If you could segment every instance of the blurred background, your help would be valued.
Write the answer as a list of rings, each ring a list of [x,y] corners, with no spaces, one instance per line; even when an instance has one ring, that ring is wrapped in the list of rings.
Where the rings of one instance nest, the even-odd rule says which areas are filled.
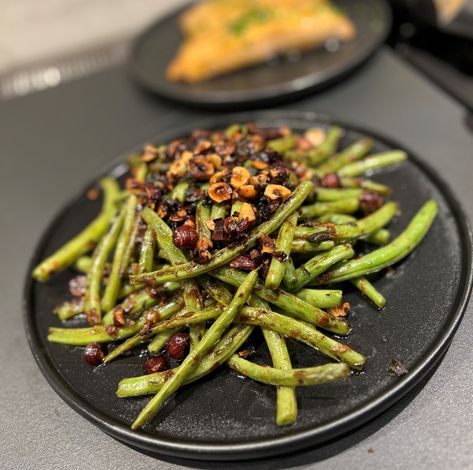
[[[112,3],[108,0],[0,0],[0,96],[5,98],[23,95],[57,85],[62,82],[92,73],[115,63],[125,61],[129,43],[143,28],[171,10],[189,2],[188,0],[116,0]],[[393,28],[388,40],[389,45],[412,64],[469,108],[473,110],[473,87],[471,77],[473,70],[473,0],[391,0],[394,18]]]

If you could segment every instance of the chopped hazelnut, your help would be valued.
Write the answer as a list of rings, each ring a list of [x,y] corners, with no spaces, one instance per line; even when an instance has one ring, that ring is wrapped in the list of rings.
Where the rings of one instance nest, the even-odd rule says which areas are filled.
[[[250,178],[250,182],[252,186],[253,185],[257,186],[265,184],[269,179],[269,177],[265,174],[261,173],[257,175]]]
[[[235,188],[238,188],[247,184],[249,184],[248,183],[250,179],[250,175],[247,169],[243,167],[238,166],[233,168],[232,172],[232,176],[230,181],[231,185]]]
[[[184,176],[187,170],[187,169],[186,165],[184,161],[179,159],[179,160],[174,161],[171,165],[169,170],[168,173],[171,177],[180,177]]]
[[[156,159],[158,152],[158,148],[152,145],[146,145],[144,148],[144,152],[141,158],[142,161],[146,162],[150,162]]]
[[[325,140],[326,136],[326,132],[321,128],[312,128],[307,130],[304,134],[304,138],[308,140],[314,147],[319,147]]]
[[[239,196],[245,199],[254,199],[256,198],[258,194],[254,186],[252,185],[244,185],[240,187],[237,190]]]
[[[272,254],[275,250],[275,245],[273,240],[268,235],[263,233],[260,238],[260,250],[261,254],[263,254],[267,253]]]
[[[220,203],[218,202],[223,202],[231,199],[232,192],[232,188],[229,184],[222,182],[218,182],[220,183],[215,183],[210,186],[208,190],[209,197],[214,201]]]
[[[193,153],[187,150],[186,150],[181,154],[180,159],[181,160],[186,164],[190,163],[189,162],[193,157]]]
[[[260,170],[266,169],[269,166],[268,163],[258,160],[252,160],[251,163],[252,166]]]
[[[255,221],[256,217],[255,211],[251,205],[245,202],[241,206],[239,212],[239,218],[246,218],[251,222]]]
[[[213,183],[221,182],[226,176],[228,172],[225,168],[224,170],[216,172],[211,176],[210,181],[209,179],[210,184],[215,184]]]
[[[215,168],[213,164],[208,161],[206,157],[202,156],[196,156],[189,161],[189,169],[192,176],[196,179],[203,180],[208,179],[215,173]]]
[[[222,165],[222,160],[220,156],[214,153],[206,156],[207,160],[217,169],[220,169]]]
[[[291,195],[291,191],[287,188],[281,185],[269,184],[265,189],[264,195],[270,200],[275,201],[281,200],[284,201],[288,199]]]

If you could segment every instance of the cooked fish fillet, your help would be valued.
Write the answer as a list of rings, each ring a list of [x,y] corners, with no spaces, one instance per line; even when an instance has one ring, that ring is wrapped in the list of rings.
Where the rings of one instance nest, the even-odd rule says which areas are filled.
[[[296,50],[303,50],[322,44],[329,38],[348,40],[354,37],[356,31],[352,22],[325,0],[207,0],[186,12],[181,18],[181,25],[186,37],[175,58],[167,70],[168,78],[174,81],[196,82],[250,65],[267,60],[276,54]]]

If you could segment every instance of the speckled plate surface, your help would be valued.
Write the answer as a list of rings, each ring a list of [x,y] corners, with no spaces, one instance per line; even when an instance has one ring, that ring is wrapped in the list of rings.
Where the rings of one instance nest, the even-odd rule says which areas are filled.
[[[110,435],[139,448],[158,453],[204,460],[236,460],[281,454],[330,439],[362,424],[387,408],[404,395],[430,371],[446,349],[461,319],[471,288],[471,235],[464,215],[455,199],[439,177],[408,150],[410,158],[408,162],[396,168],[377,174],[374,179],[394,187],[394,198],[400,202],[402,213],[390,226],[394,235],[399,233],[426,199],[433,197],[439,202],[439,215],[425,239],[415,252],[385,275],[376,278],[375,284],[388,300],[386,309],[379,311],[347,287],[347,298],[352,304],[351,322],[353,330],[346,342],[367,356],[365,372],[353,375],[344,382],[298,389],[299,417],[295,425],[279,429],[274,423],[275,409],[275,388],[251,381],[223,368],[198,382],[182,388],[160,413],[158,422],[153,422],[142,431],[132,432],[129,426],[146,402],[147,398],[118,399],[114,394],[120,378],[142,374],[142,361],[138,352],[108,365],[93,369],[82,361],[82,349],[49,343],[46,339],[48,327],[60,324],[52,312],[53,307],[68,297],[67,281],[74,273],[65,271],[46,284],[33,282],[28,273],[25,291],[25,324],[32,351],[43,373],[56,392],[72,407]],[[91,202],[85,199],[85,190],[54,219],[40,242],[32,260],[33,266],[85,226],[99,209],[100,202]],[[237,121],[254,120],[262,126],[286,125],[296,129],[331,125],[331,121],[314,114],[284,111],[222,116],[213,120],[161,134],[151,141],[163,143],[186,134],[195,127],[214,127]],[[292,341],[288,341],[294,367],[326,363],[313,349]],[[343,145],[363,135],[374,135],[376,142],[375,152],[403,146],[336,120],[346,130]],[[391,358],[401,358],[409,369],[409,374],[399,378],[388,376],[387,369]],[[256,333],[251,339],[258,349],[254,361],[270,363],[260,338]],[[123,173],[124,165],[117,164],[106,172]]]
[[[389,6],[385,0],[334,0],[335,4],[347,13],[357,27],[357,36],[352,41],[339,44],[331,41],[324,47],[316,48],[295,58],[281,58],[265,64],[257,65],[194,84],[174,83],[167,80],[165,74],[166,68],[177,52],[182,40],[178,25],[178,18],[183,8],[159,20],[145,31],[136,39],[130,55],[129,63],[131,76],[147,89],[166,98],[196,106],[234,110],[240,108],[282,102],[319,90],[344,77],[367,60],[382,43],[390,29],[391,19]]]

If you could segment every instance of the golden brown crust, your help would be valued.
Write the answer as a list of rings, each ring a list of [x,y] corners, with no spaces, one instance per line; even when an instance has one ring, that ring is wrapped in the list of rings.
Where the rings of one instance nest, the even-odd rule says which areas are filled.
[[[180,24],[185,36],[185,40],[167,71],[168,80],[176,81],[197,82],[250,65],[265,61],[276,54],[297,50],[305,50],[322,44],[328,39],[350,40],[356,33],[353,23],[345,16],[324,0],[207,0],[190,9],[181,17]]]

